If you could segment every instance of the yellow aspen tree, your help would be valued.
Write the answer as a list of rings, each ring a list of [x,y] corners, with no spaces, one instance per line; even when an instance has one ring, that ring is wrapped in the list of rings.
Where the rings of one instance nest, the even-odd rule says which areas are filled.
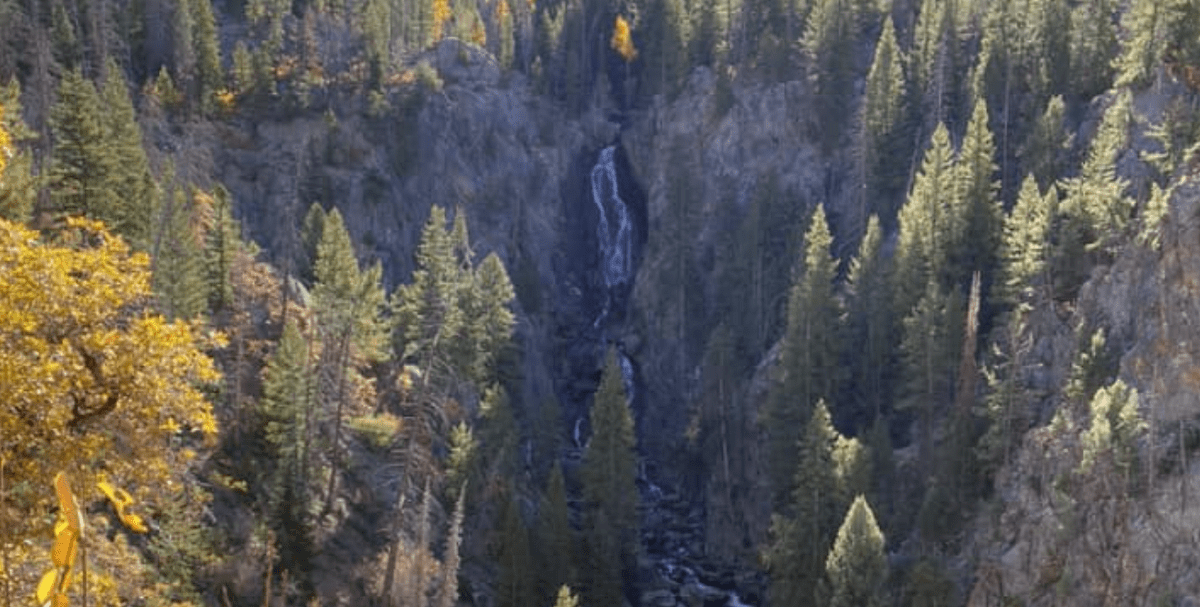
[[[617,15],[615,19],[613,33],[610,42],[611,48],[617,52],[626,63],[632,62],[637,56],[637,50],[634,46],[628,21],[621,15]]]
[[[433,36],[431,43],[435,43],[441,39],[444,35],[446,25],[452,15],[450,4],[450,0],[433,0],[433,8],[432,12],[433,24],[432,32]]]
[[[200,387],[219,379],[211,359],[202,352],[203,347],[220,345],[220,336],[203,337],[199,325],[165,320],[151,308],[149,257],[132,251],[122,239],[106,231],[99,222],[72,218],[51,241],[21,226],[0,219],[0,325],[0,433],[0,460],[7,461],[6,477],[13,485],[46,483],[59,469],[91,486],[106,479],[130,487],[139,499],[162,494],[196,454],[179,446],[186,441],[215,438],[216,420]],[[20,521],[9,537],[28,537],[40,529],[47,496],[29,493],[9,496]]]

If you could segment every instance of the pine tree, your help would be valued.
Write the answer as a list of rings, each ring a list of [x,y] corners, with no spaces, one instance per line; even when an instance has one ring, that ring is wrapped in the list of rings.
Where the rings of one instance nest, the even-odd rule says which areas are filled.
[[[515,495],[506,501],[502,517],[501,546],[499,557],[499,576],[496,600],[499,607],[519,607],[535,604],[546,604],[537,600],[535,582],[538,574],[534,569],[529,538],[529,531],[522,520],[519,504]]]
[[[111,170],[107,178],[111,183],[106,187],[115,194],[115,203],[108,215],[113,229],[124,237],[136,248],[148,248],[156,192],[136,115],[122,70],[112,58],[108,59],[107,78],[100,92],[104,108],[103,119],[106,143],[104,153],[112,157]]]
[[[1121,90],[1106,111],[1078,175],[1062,182],[1064,197],[1060,206],[1061,216],[1058,237],[1053,256],[1053,271],[1056,281],[1062,282],[1055,287],[1071,293],[1083,283],[1093,260],[1088,256],[1092,251],[1106,247],[1123,231],[1129,219],[1133,201],[1124,194],[1128,183],[1116,173],[1117,159],[1129,136],[1128,130],[1131,117],[1131,97],[1127,88]]]
[[[1001,248],[1000,290],[1003,300],[1010,305],[1031,303],[1039,290],[1047,295],[1044,290],[1049,284],[1046,274],[1050,246],[1052,220],[1054,216],[1057,196],[1053,188],[1044,195],[1039,192],[1037,182],[1030,174],[1024,180],[1015,205],[1004,223],[1004,236]]]
[[[1138,391],[1118,379],[1108,386],[1098,389],[1092,397],[1090,405],[1091,421],[1089,427],[1081,435],[1082,454],[1079,469],[1083,474],[1090,474],[1102,459],[1105,469],[1101,474],[1112,472],[1119,476],[1128,488],[1137,453],[1137,441],[1146,430],[1146,424],[1139,411]]]
[[[825,562],[825,569],[831,588],[830,607],[878,607],[883,605],[883,586],[887,576],[887,563],[884,537],[866,500],[861,494],[854,500],[842,523],[832,548]]]
[[[940,124],[935,131],[906,203],[899,212],[899,233],[896,252],[896,294],[897,310],[904,312],[912,309],[922,295],[927,284],[932,283],[948,288],[950,284],[949,256],[951,244],[957,241],[961,232],[958,193],[953,184],[954,172],[953,153],[948,130]]]
[[[783,379],[772,390],[767,413],[771,430],[769,447],[770,467],[777,503],[782,502],[790,492],[796,464],[798,433],[811,414],[812,409],[818,401],[832,399],[838,386],[840,309],[833,290],[838,263],[831,253],[832,238],[821,206],[813,214],[806,236],[806,253],[804,265],[789,294],[787,331],[784,338],[781,359]]]
[[[210,111],[216,94],[223,88],[223,69],[215,17],[211,0],[188,0],[192,13],[192,21],[194,25],[194,55],[196,59],[196,65],[198,89],[198,97],[202,111]]]
[[[812,11],[809,16],[801,43],[809,62],[810,78],[815,84],[817,99],[817,113],[819,122],[822,126],[823,141],[826,151],[830,151],[837,142],[842,131],[837,127],[846,121],[844,114],[849,104],[853,76],[851,72],[857,31],[857,17],[854,13],[855,4],[849,0],[815,0]]]
[[[973,272],[981,272],[989,285],[992,269],[996,265],[1003,220],[1003,211],[998,195],[999,183],[996,178],[997,167],[994,160],[996,152],[988,122],[987,102],[981,100],[976,103],[954,170],[959,212],[964,215],[955,222],[963,227],[952,250],[951,269],[952,284],[966,286]]]
[[[623,599],[623,573],[626,563],[632,563],[637,552],[638,532],[638,496],[635,480],[637,467],[633,421],[628,405],[616,351],[610,347],[601,381],[591,411],[590,420],[593,433],[585,452],[581,472],[586,525],[585,551],[588,559],[586,592],[589,604],[604,605],[619,605]]]
[[[567,585],[563,585],[559,589],[556,596],[554,607],[579,607],[579,599],[573,595]]]
[[[95,87],[76,69],[64,72],[58,91],[58,102],[51,108],[50,122],[55,138],[55,146],[50,162],[49,183],[55,205],[58,211],[99,220],[114,226],[118,224],[120,200],[111,178],[117,168],[118,158],[109,152],[103,109]]]
[[[499,0],[496,5],[495,12],[495,20],[497,24],[499,40],[498,45],[497,58],[502,69],[508,69],[513,66],[514,52],[514,26],[512,10],[506,0]]]
[[[314,267],[313,303],[319,322],[329,336],[344,335],[359,355],[369,360],[382,356],[384,331],[380,314],[384,304],[384,294],[381,284],[381,271],[376,265],[364,270],[360,269],[349,234],[339,211],[333,208],[321,223],[321,238],[317,246]]]
[[[856,417],[860,420],[869,420],[880,415],[890,396],[895,354],[896,322],[893,307],[892,260],[883,250],[883,235],[878,218],[873,215],[869,218],[866,232],[857,254],[851,261],[847,282],[850,289],[849,331],[850,343],[849,350],[858,353],[852,368]]]
[[[873,214],[886,218],[890,222],[896,211],[893,200],[897,197],[907,175],[907,167],[896,159],[905,157],[905,148],[909,136],[906,132],[906,84],[903,68],[905,58],[897,43],[894,25],[890,16],[884,22],[867,77],[860,122],[861,144],[859,152],[862,165],[862,215]]]
[[[903,320],[903,338],[900,348],[904,371],[904,396],[897,407],[902,410],[914,411],[917,416],[917,438],[921,470],[929,470],[932,463],[933,435],[937,409],[949,400],[951,386],[950,377],[956,357],[954,350],[957,340],[948,328],[961,316],[955,313],[957,306],[934,281],[926,282],[926,290],[917,304]]]
[[[1065,106],[1062,95],[1050,98],[1045,109],[1033,126],[1018,153],[1024,171],[1033,176],[1041,187],[1046,187],[1061,174],[1066,152],[1070,146],[1070,137],[1064,128]]]
[[[234,91],[239,97],[249,97],[254,93],[256,82],[254,60],[252,55],[243,40],[237,40],[232,53],[231,80]]]
[[[537,532],[538,580],[538,590],[539,604],[546,604],[553,600],[557,588],[570,584],[575,584],[577,579],[576,569],[577,549],[573,531],[570,524],[567,493],[562,469],[556,457],[552,466],[547,488],[540,507]]]
[[[956,85],[954,75],[958,72],[957,65],[959,58],[955,0],[921,0],[919,12],[913,32],[913,39],[908,56],[911,87],[909,92],[913,100],[912,107],[921,109],[919,115],[923,116],[925,124],[938,124],[947,121],[953,111]]]
[[[435,205],[423,230],[417,253],[417,268],[413,273],[413,283],[399,287],[394,291],[392,304],[399,342],[398,359],[411,360],[420,365],[423,388],[429,388],[434,375],[444,376],[454,368],[447,356],[447,342],[461,331],[466,320],[458,304],[458,296],[463,280],[453,241],[447,229],[445,212]]]
[[[187,103],[186,107],[191,108],[196,100],[197,71],[197,63],[195,37],[195,22],[193,2],[201,2],[205,0],[177,0],[174,6],[171,26],[173,51],[173,71],[176,83],[182,92]]]
[[[6,85],[0,88],[0,132],[7,134],[7,144],[0,144],[3,156],[0,161],[0,218],[21,224],[31,219],[40,179],[32,172],[33,162],[32,153],[22,145],[33,138],[34,134],[21,119],[20,88],[18,81],[14,78]]]
[[[227,309],[233,304],[232,273],[236,257],[242,247],[240,224],[232,217],[232,205],[229,194],[222,186],[218,186],[213,195],[214,202],[212,210],[212,216],[204,244],[205,265],[207,269],[209,307],[216,313]]]
[[[1071,11],[1071,32],[1069,48],[1070,77],[1068,90],[1082,99],[1090,99],[1108,89],[1112,84],[1114,76],[1113,66],[1118,48],[1116,29],[1112,20],[1113,11],[1113,0],[1090,0],[1079,4]]]
[[[685,8],[681,0],[651,0],[648,5],[644,28],[646,43],[642,53],[645,63],[642,79],[647,86],[649,95],[663,94],[669,97],[673,96],[679,83],[685,76],[689,67],[687,52],[690,43],[691,33]]]
[[[772,518],[772,535],[774,539],[769,553],[772,604],[801,607],[820,604],[815,592],[823,573],[823,565],[837,525],[838,514],[844,506],[838,498],[838,481],[833,456],[837,433],[832,426],[828,410],[823,402],[818,402],[807,423],[800,443],[801,451],[798,465],[794,469],[794,488],[790,496],[790,514],[775,513]]]
[[[165,315],[173,319],[193,319],[206,310],[208,290],[205,279],[205,272],[199,220],[194,197],[181,190],[170,190],[164,194],[167,198],[162,206],[162,221],[160,230],[155,239],[160,245],[154,253],[153,286]]]
[[[1177,40],[1184,31],[1190,31],[1194,35],[1195,21],[1199,10],[1187,0],[1135,0],[1124,14],[1122,20],[1123,28],[1130,34],[1114,64],[1117,73],[1114,84],[1119,87],[1145,85],[1152,75],[1154,66],[1160,61],[1171,44]]]
[[[67,71],[80,70],[82,61],[82,47],[78,39],[75,24],[61,1],[52,2],[51,15],[51,39],[53,44],[55,61]]]
[[[349,234],[338,210],[333,208],[324,219],[314,267],[313,308],[322,345],[320,367],[322,381],[318,388],[324,402],[336,402],[332,444],[335,451],[326,494],[326,510],[332,508],[340,459],[336,452],[341,442],[341,430],[354,376],[352,367],[357,363],[383,359],[386,331],[381,315],[386,296],[380,283],[383,269],[377,264],[366,271],[360,271]]]
[[[315,497],[310,485],[316,473],[312,459],[312,444],[315,423],[315,387],[309,356],[310,349],[306,339],[292,321],[285,326],[276,351],[271,355],[263,372],[263,397],[260,403],[262,415],[266,421],[264,436],[276,460],[267,507],[280,541],[280,560],[294,573],[306,572],[312,548],[310,530]]]

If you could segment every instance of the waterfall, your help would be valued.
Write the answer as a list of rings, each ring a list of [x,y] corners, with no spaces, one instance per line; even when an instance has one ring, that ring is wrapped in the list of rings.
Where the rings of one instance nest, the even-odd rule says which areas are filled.
[[[611,310],[616,288],[628,285],[632,272],[632,250],[633,230],[629,210],[620,194],[615,163],[615,146],[610,146],[602,149],[590,175],[592,199],[597,209],[597,239],[601,261],[601,272],[604,284],[604,301],[602,310],[593,323],[593,328],[602,330]],[[635,384],[632,363],[624,353],[620,352],[620,363],[627,400],[632,403],[635,393]]]
[[[601,273],[603,277],[605,292],[602,311],[593,323],[593,328],[600,328],[610,312],[613,299],[613,291],[617,286],[627,285],[632,272],[632,227],[627,206],[620,196],[614,158],[615,148],[611,146],[602,150],[590,176],[592,197],[598,213],[597,238],[601,261]]]

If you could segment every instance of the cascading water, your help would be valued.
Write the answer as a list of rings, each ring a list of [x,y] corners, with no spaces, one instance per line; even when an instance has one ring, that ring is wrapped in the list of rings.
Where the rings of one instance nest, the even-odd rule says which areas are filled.
[[[632,227],[627,206],[620,195],[614,159],[615,148],[611,146],[601,151],[599,158],[590,175],[592,198],[598,213],[597,238],[601,256],[601,271],[605,287],[605,300],[601,312],[592,325],[598,329],[607,318],[613,302],[614,288],[627,285],[632,273]]]
[[[601,331],[601,340],[606,339],[603,332],[613,306],[617,289],[629,287],[633,266],[632,246],[633,240],[633,228],[629,210],[620,194],[615,161],[615,146],[609,146],[602,150],[590,176],[592,198],[597,210],[598,219],[596,229],[604,288],[604,300],[600,314],[593,320],[593,328]],[[633,403],[635,393],[635,383],[632,363],[623,352],[619,352],[623,380],[628,400]]]
[[[652,403],[635,401],[637,393],[637,368],[619,340],[625,318],[625,306],[634,278],[639,224],[629,203],[641,201],[636,190],[621,191],[621,177],[627,175],[615,145],[601,149],[583,184],[585,196],[590,193],[595,212],[594,223],[590,212],[576,216],[579,229],[588,236],[594,228],[595,249],[581,248],[578,253],[591,257],[582,267],[586,277],[577,291],[588,311],[575,321],[573,333],[578,339],[579,372],[590,375],[595,369],[596,356],[616,341],[616,349],[626,395],[631,408],[648,407]],[[703,558],[704,532],[702,505],[682,494],[674,485],[669,474],[660,477],[652,460],[642,459],[637,478],[642,504],[642,545],[652,567],[640,573],[641,607],[680,607],[700,604],[706,607],[749,607],[757,601],[745,602],[732,576]],[[575,409],[577,416],[568,429],[573,445],[568,456],[578,462],[586,450],[589,431],[586,410]],[[642,433],[655,429],[639,428]]]

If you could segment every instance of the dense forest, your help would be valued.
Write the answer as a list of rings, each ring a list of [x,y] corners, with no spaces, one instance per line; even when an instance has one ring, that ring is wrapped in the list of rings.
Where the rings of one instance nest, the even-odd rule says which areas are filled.
[[[0,593],[0,605],[292,605],[644,607],[702,606],[1189,605],[1200,597],[1193,456],[1200,445],[1200,185],[1200,1],[1175,0],[0,0]],[[617,280],[603,275],[611,228],[599,191],[620,202],[620,228],[635,234]]]

